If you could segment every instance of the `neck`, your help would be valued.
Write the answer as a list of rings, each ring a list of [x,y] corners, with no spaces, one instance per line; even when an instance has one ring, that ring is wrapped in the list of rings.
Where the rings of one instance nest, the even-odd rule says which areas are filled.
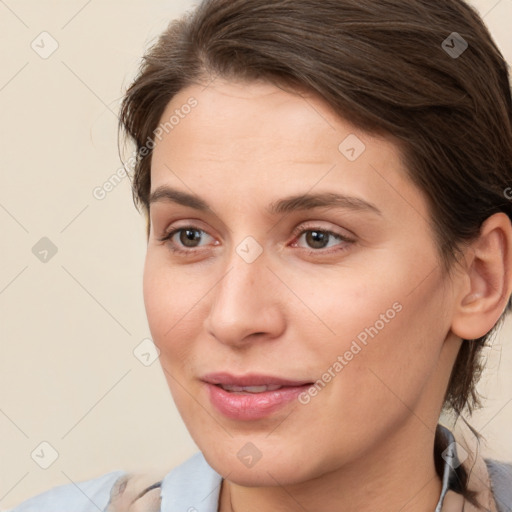
[[[315,477],[308,481],[282,487],[276,480],[276,485],[271,487],[245,487],[226,480],[222,483],[219,512],[257,512],[269,510],[280,512],[301,512],[321,509],[324,512],[373,512],[377,510],[400,510],[400,512],[434,512],[441,492],[441,481],[435,470],[433,454],[434,432],[422,426],[419,436],[417,424],[415,430],[398,432],[382,448],[376,447],[370,453],[335,470]]]

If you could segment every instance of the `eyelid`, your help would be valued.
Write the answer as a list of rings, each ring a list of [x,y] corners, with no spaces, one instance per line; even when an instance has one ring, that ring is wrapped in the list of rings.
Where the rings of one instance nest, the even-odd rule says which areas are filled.
[[[293,229],[292,236],[297,236],[303,234],[304,232],[317,230],[318,231],[324,232],[338,236],[344,239],[350,239],[353,235],[352,233],[348,236],[330,229],[319,226],[318,223],[312,222],[310,226],[303,223]],[[160,241],[163,241],[180,230],[191,229],[205,233],[213,237],[208,231],[192,223],[199,221],[193,220],[182,226],[174,226],[170,229],[166,229],[163,235],[156,238]]]
[[[334,257],[339,256],[350,248],[354,244],[356,243],[356,239],[331,229],[322,227],[316,223],[310,226],[303,224],[294,229],[293,234],[295,238],[292,243],[292,247],[296,247],[303,253],[316,258],[329,257]],[[333,247],[329,247],[317,249],[298,246],[299,240],[304,234],[313,231],[324,233],[340,241]]]
[[[209,231],[210,227],[205,228],[206,224],[201,220],[197,218],[191,218],[175,219],[170,222],[166,222],[167,227],[162,230],[162,234],[158,237],[155,233],[155,237],[160,241],[163,241],[170,234],[177,231],[187,229],[192,229],[203,232],[215,238],[213,234],[212,236]],[[155,232],[159,231],[158,229],[155,229]]]
[[[354,233],[347,229],[342,230],[346,233],[340,232],[335,228],[323,227],[318,224],[323,221],[311,221],[302,223],[295,228],[292,233],[293,236],[297,236],[309,231],[318,231],[331,234],[344,240],[348,241],[355,242],[357,237]]]
[[[204,229],[198,227],[191,224],[186,224],[188,225],[174,227],[171,229],[166,231],[162,236],[157,238],[160,242],[164,242],[169,240],[175,236],[175,235],[181,231],[189,230],[193,230],[204,234],[211,237],[211,238],[215,238]]]

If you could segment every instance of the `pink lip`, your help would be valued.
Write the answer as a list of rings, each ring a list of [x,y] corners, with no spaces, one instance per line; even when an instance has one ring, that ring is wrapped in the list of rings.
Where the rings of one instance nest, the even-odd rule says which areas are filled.
[[[260,374],[249,374],[241,376],[237,376],[224,372],[220,372],[218,373],[211,373],[203,376],[201,380],[213,384],[218,384],[240,386],[278,385],[285,386],[302,386],[305,384],[311,384],[311,381],[303,380],[288,380],[273,376]]]
[[[210,400],[215,408],[224,415],[232,419],[249,421],[263,418],[270,415],[296,399],[300,393],[313,384],[309,381],[294,381],[271,376],[252,374],[241,376],[236,376],[225,373],[206,374],[202,379],[205,383]],[[241,386],[279,385],[284,387],[276,390],[258,393],[230,392],[223,389],[220,385]]]

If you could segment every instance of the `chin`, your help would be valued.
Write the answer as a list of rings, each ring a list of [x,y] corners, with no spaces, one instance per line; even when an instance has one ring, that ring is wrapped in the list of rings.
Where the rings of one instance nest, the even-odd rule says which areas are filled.
[[[324,472],[320,468],[324,466],[319,460],[316,468],[314,460],[308,459],[308,466],[305,465],[302,457],[293,457],[297,450],[290,446],[279,443],[282,447],[271,446],[267,439],[266,447],[261,445],[265,443],[256,441],[252,444],[248,435],[246,439],[238,439],[229,445],[220,443],[216,446],[203,447],[198,444],[206,460],[215,471],[230,481],[238,485],[249,487],[272,487],[278,485],[294,485],[320,476]],[[253,458],[259,456],[254,445],[263,446],[258,459]],[[252,453],[253,460],[249,459]]]
[[[273,487],[279,485],[295,485],[309,478],[305,475],[299,474],[293,470],[294,464],[281,464],[274,460],[260,461],[252,468],[245,468],[240,464],[234,463],[232,459],[226,460],[210,459],[204,454],[209,464],[220,474],[229,481],[241,486],[248,487]]]

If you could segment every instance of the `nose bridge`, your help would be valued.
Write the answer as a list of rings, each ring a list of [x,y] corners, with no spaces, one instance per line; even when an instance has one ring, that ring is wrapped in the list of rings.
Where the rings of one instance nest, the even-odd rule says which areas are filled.
[[[267,260],[260,245],[253,239],[248,238],[240,243],[231,253],[227,265],[227,270],[222,279],[218,282],[213,291],[213,298],[206,326],[210,334],[223,343],[239,344],[252,334],[265,334],[270,337],[276,336],[283,327],[284,320],[278,296],[275,292],[275,286],[270,282],[274,276],[267,266]]]
[[[268,258],[261,244],[253,236],[246,236],[243,240],[231,249],[226,266],[227,268],[227,274],[220,284],[219,291],[224,301],[231,302],[232,299],[237,303],[244,303],[250,308],[249,298],[252,298],[255,303],[258,299],[259,294],[258,285],[262,284],[268,277],[269,271],[267,267],[268,262]]]
[[[219,284],[217,291],[216,304],[223,307],[220,313],[225,312],[228,318],[231,311],[232,318],[237,318],[241,320],[245,317],[249,318],[255,309],[259,310],[269,305],[270,297],[266,297],[265,291],[262,285],[268,280],[268,275],[269,271],[266,267],[266,261],[262,255],[255,259],[246,260],[244,257],[239,255],[240,249],[244,250],[244,245],[239,245],[229,258],[228,271],[224,278]],[[251,254],[249,249],[246,254]]]

